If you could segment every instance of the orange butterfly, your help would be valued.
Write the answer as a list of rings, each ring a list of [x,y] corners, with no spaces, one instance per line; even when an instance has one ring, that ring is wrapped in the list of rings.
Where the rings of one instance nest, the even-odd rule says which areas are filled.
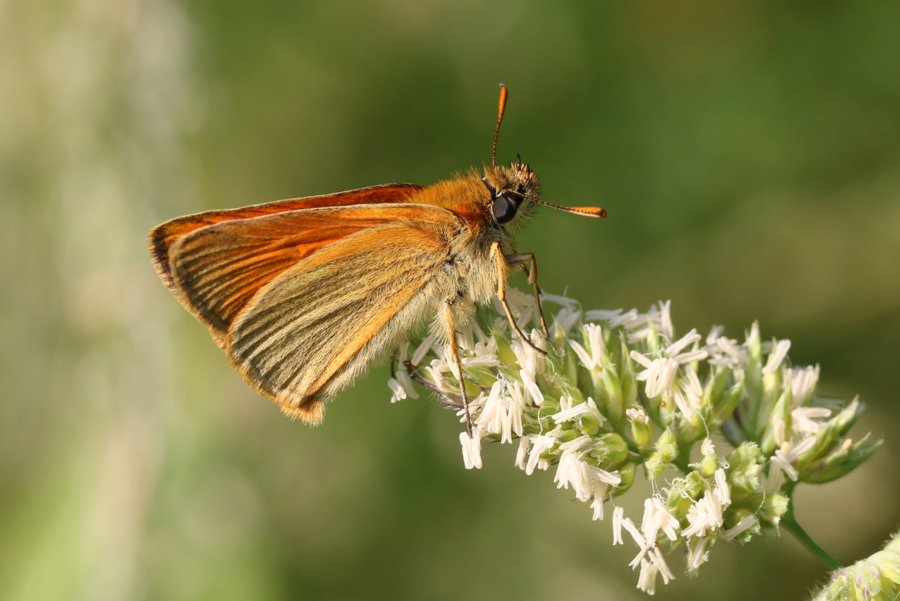
[[[496,294],[515,333],[534,347],[518,326],[506,301],[506,279],[512,268],[527,267],[540,315],[535,258],[531,253],[515,253],[507,229],[538,203],[585,216],[605,217],[605,210],[595,207],[560,207],[541,200],[539,180],[529,166],[517,159],[508,167],[496,166],[496,144],[508,95],[502,84],[490,166],[428,187],[401,183],[185,216],[161,224],[149,232],[149,247],[158,275],[183,306],[202,322],[245,380],[265,396],[278,402],[285,413],[312,425],[321,422],[326,403],[419,322],[432,317],[445,337],[459,379],[462,373],[457,350],[456,323],[469,317],[475,304],[488,303]],[[462,401],[468,418],[468,404],[461,380]],[[543,315],[539,317],[546,336]]]

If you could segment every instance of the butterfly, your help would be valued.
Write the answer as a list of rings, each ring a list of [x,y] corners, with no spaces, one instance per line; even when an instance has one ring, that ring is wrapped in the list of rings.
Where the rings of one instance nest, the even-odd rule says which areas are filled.
[[[535,255],[515,252],[509,230],[523,220],[537,204],[589,217],[606,217],[606,212],[600,207],[562,207],[542,200],[539,178],[519,157],[507,167],[496,165],[496,145],[509,93],[502,83],[490,165],[429,186],[399,183],[183,216],[152,228],[147,239],[153,262],[161,281],[206,328],[243,378],[264,396],[277,402],[285,414],[311,425],[322,422],[325,404],[417,325],[430,318],[445,340],[457,376],[469,432],[471,425],[456,336],[457,326],[471,316],[474,306],[498,299],[513,331],[525,343],[537,348],[518,326],[506,298],[507,278],[513,269],[527,268],[544,335],[547,331],[541,311]]]

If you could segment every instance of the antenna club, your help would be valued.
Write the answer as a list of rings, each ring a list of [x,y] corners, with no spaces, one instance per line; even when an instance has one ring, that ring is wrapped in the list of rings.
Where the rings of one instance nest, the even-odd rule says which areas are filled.
[[[492,142],[491,159],[491,167],[496,168],[496,151],[500,128],[505,110],[508,94],[508,90],[504,83],[499,84],[500,92],[498,107],[498,115],[494,135]]]
[[[569,213],[596,218],[606,218],[606,210],[600,207],[593,207],[589,206],[583,207],[576,207],[562,206],[539,199],[535,199],[534,202],[546,206]]]

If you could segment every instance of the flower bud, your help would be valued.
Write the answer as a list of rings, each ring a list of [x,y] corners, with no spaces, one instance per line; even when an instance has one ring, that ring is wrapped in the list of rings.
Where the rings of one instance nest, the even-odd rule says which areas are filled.
[[[898,534],[880,551],[868,558],[857,562],[851,566],[837,570],[833,575],[830,581],[812,600],[817,601],[855,600],[896,599],[900,596],[900,534]]]
[[[598,437],[596,442],[593,447],[586,455],[592,459],[592,463],[602,469],[610,471],[618,469],[628,459],[628,449],[626,441],[619,435],[615,433],[607,433]]]
[[[727,474],[732,496],[732,502],[736,504],[743,500],[751,497],[755,498],[762,489],[760,479],[761,471],[765,458],[756,444],[751,442],[745,442],[731,452],[728,457],[729,468]]]
[[[666,428],[660,435],[655,445],[655,451],[645,463],[649,479],[654,480],[659,476],[665,466],[675,460],[678,455],[678,448],[675,435],[670,428]]]
[[[640,407],[632,407],[625,411],[630,425],[632,439],[640,452],[643,452],[650,448],[652,434],[649,424],[649,418],[645,412]]]

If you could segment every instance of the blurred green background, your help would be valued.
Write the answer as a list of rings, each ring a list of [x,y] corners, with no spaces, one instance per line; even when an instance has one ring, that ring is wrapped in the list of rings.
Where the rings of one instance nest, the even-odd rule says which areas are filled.
[[[382,0],[368,3],[211,0],[0,1],[0,265],[3,269],[0,458],[0,598],[11,600],[490,599],[643,599],[627,566],[634,549],[611,546],[610,524],[590,522],[589,509],[553,487],[551,472],[528,478],[513,467],[514,448],[487,448],[483,471],[464,472],[453,417],[426,399],[389,405],[385,365],[378,366],[330,406],[322,428],[293,424],[243,384],[201,326],[183,311],[156,278],[144,245],[149,227],[182,214],[396,181],[430,183],[488,159],[499,81],[512,92],[498,154],[505,163],[518,152],[540,173],[548,201],[605,205],[611,215],[603,224],[541,209],[519,238],[519,248],[538,254],[544,289],[576,296],[588,307],[640,307],[671,298],[679,331],[722,323],[735,338],[757,318],[765,335],[791,338],[793,362],[822,364],[820,392],[849,399],[858,392],[870,408],[855,431],[887,438],[874,460],[841,482],[798,490],[798,518],[823,545],[847,563],[873,552],[900,522],[898,364],[900,337],[900,17],[896,2],[564,3]],[[658,598],[798,599],[825,575],[824,568],[787,535],[742,547],[719,543],[697,580],[680,575]]]

